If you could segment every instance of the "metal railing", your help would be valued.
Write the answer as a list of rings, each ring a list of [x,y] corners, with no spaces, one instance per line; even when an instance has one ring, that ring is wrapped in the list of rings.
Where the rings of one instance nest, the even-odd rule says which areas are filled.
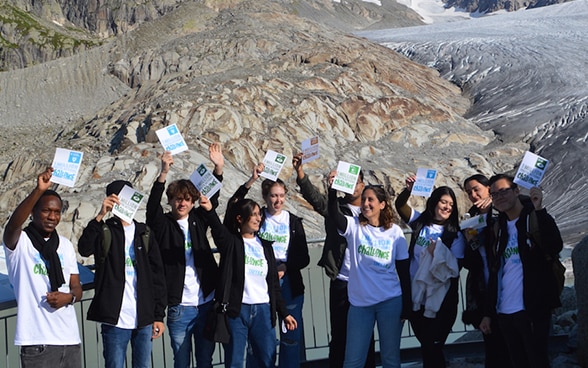
[[[315,361],[325,361],[328,356],[328,345],[330,337],[329,302],[328,298],[329,290],[329,280],[324,274],[323,270],[316,265],[316,261],[320,258],[322,247],[310,247],[311,263],[303,272],[306,287],[303,311],[305,355],[308,363]],[[93,290],[86,290],[81,301],[75,304],[82,342],[83,362],[83,368],[95,368],[104,366],[102,351],[102,340],[100,334],[100,324],[86,320],[87,311],[94,293]],[[0,362],[4,360],[6,368],[20,368],[18,347],[14,346],[13,341],[16,322],[16,308],[12,307],[0,311]],[[168,335],[164,333],[162,337],[153,341],[152,366],[159,368],[173,367],[173,358]],[[460,317],[464,299],[464,290],[460,281],[460,300],[458,317],[448,340],[448,345],[465,333],[472,330],[463,324]],[[409,324],[405,323],[402,335],[401,349],[410,349],[419,345],[412,333]],[[213,364],[217,366],[223,364],[223,351],[220,343],[214,353]],[[127,366],[131,367],[130,346],[127,352]],[[375,329],[376,349],[379,352],[377,329]],[[310,240],[309,244],[318,243],[322,244],[322,240]],[[463,273],[461,279],[466,280]]]

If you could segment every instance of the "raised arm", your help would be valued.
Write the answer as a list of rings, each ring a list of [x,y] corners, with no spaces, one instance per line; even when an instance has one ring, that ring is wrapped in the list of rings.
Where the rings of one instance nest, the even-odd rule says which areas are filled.
[[[337,191],[333,189],[329,189],[328,196],[328,209],[331,217],[335,223],[338,230],[344,232],[347,228],[347,219],[339,209],[339,205],[337,199]]]
[[[395,207],[398,213],[402,220],[408,223],[412,214],[412,209],[407,203],[410,196],[411,191],[415,181],[416,181],[416,176],[413,175],[408,177],[405,181],[406,188],[398,195],[395,201]]]
[[[218,177],[222,177],[223,173],[224,165],[224,158],[221,147],[220,143],[212,143],[209,147],[209,157],[211,161],[212,161],[214,165],[214,169],[213,173]]]
[[[3,237],[3,241],[7,248],[11,250],[15,249],[21,234],[22,226],[31,214],[34,206],[43,194],[51,185],[50,179],[54,168],[48,168],[37,176],[37,184],[35,188],[19,205],[14,211],[5,228]]]
[[[246,198],[247,193],[263,171],[264,169],[264,163],[259,163],[253,168],[251,177],[248,180],[248,181],[241,185],[228,201],[227,204],[227,209],[233,204],[242,199]]]

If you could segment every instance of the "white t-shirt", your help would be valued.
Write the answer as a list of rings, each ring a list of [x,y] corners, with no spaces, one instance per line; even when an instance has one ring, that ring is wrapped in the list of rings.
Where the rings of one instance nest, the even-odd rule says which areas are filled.
[[[123,227],[125,238],[125,285],[119,318],[116,327],[126,329],[133,329],[137,328],[137,310],[136,279],[136,269],[134,263],[136,260],[134,246],[134,240],[135,226],[134,222],[129,225]]]
[[[180,304],[186,306],[197,306],[206,303],[213,299],[215,293],[212,293],[205,299],[203,294],[198,276],[195,268],[191,236],[189,230],[188,217],[176,221],[184,233],[185,258],[186,264],[182,300]]]
[[[359,218],[346,216],[348,224],[345,232],[341,234],[346,238],[350,255],[351,262],[348,289],[348,297],[351,304],[355,306],[370,306],[389,299],[402,295],[399,277],[395,265],[395,261],[409,259],[408,246],[401,228],[395,224],[389,229],[369,225],[362,226],[359,222]]]
[[[280,215],[273,216],[265,209],[265,219],[259,231],[259,237],[262,239],[273,242],[272,246],[274,251],[274,254],[276,261],[287,262],[287,255],[290,238],[290,230],[289,226],[290,220],[290,215],[288,211],[281,211]]]
[[[4,246],[6,256],[9,279],[13,287],[18,305],[17,314],[16,330],[14,344],[18,346],[27,345],[73,345],[80,344],[79,330],[74,306],[68,305],[55,310],[47,303],[46,294],[51,291],[50,283],[45,264],[40,254],[34,247],[26,233],[22,231],[16,247],[13,251]],[[59,236],[59,246],[57,251],[62,267],[65,283],[58,291],[70,293],[69,285],[70,275],[79,273],[74,249],[72,244],[67,238]]]
[[[511,314],[524,310],[523,291],[523,269],[520,257],[518,243],[518,232],[516,226],[517,219],[507,222],[508,234],[508,241],[502,259],[503,264],[497,308],[498,313]]]
[[[247,304],[254,304],[269,303],[269,298],[268,287],[266,279],[268,272],[268,264],[264,254],[262,243],[259,238],[255,237],[253,238],[243,238],[244,242],[245,264],[245,276],[242,303]]]
[[[435,241],[443,235],[444,228],[442,225],[432,224],[422,228],[418,236],[414,246],[414,255],[410,265],[410,271],[411,279],[414,279],[420,263],[420,256],[423,250],[431,244],[431,240]],[[456,237],[450,247],[451,253],[458,259],[463,259],[464,257],[466,243],[462,233],[458,231]],[[419,217],[421,214],[413,209],[409,222],[410,224]],[[412,236],[417,236],[416,234],[412,234]]]
[[[349,273],[351,265],[350,260],[350,255],[349,250],[350,249],[346,248],[344,254],[343,262],[336,278],[345,281],[349,281]],[[354,217],[358,217],[361,212],[361,208],[359,206],[355,206],[350,204],[345,204],[351,211]]]

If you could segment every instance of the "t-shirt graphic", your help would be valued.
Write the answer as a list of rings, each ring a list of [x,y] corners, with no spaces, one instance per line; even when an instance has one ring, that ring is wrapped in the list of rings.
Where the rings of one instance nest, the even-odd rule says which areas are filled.
[[[269,297],[266,278],[268,271],[268,264],[263,251],[263,247],[260,240],[256,237],[251,239],[244,239],[245,260],[245,282],[242,302],[248,304],[256,304],[269,302]]]
[[[287,262],[287,254],[289,242],[290,229],[289,228],[289,212],[283,210],[279,215],[273,216],[266,211],[265,216],[266,214],[265,220],[259,232],[259,237],[262,239],[273,242],[272,246],[274,251],[274,255],[277,261]]]

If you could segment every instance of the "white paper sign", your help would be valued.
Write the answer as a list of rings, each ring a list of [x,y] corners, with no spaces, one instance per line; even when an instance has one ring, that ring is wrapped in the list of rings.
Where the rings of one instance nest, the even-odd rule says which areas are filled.
[[[200,164],[195,170],[190,177],[190,179],[202,195],[210,198],[221,189],[222,183],[214,176],[212,172],[208,170],[204,164]]]
[[[529,189],[533,187],[539,186],[547,168],[549,162],[548,160],[528,151],[527,151],[524,156],[522,163],[519,167],[513,182],[525,188]]]
[[[302,142],[302,151],[303,155],[302,160],[302,164],[305,164],[319,158],[319,152],[320,154],[319,145],[319,136],[314,136]]]
[[[360,166],[349,163],[343,161],[339,161],[337,168],[337,173],[333,181],[332,188],[346,193],[353,194],[355,189],[361,168]]]
[[[430,196],[434,188],[435,180],[437,176],[437,170],[433,169],[419,168],[417,171],[417,177],[412,189],[411,194],[419,196],[428,197]]]
[[[83,156],[83,152],[73,151],[57,147],[52,165],[53,169],[51,180],[51,182],[68,186],[73,187],[75,183],[81,164]]]
[[[286,156],[271,150],[268,150],[263,160],[264,167],[264,171],[259,175],[271,180],[276,181],[284,165],[286,160]]]
[[[188,150],[188,147],[176,125],[174,124],[158,130],[157,129],[156,133],[161,143],[166,151],[170,151],[172,155]]]
[[[144,194],[141,193],[130,187],[125,185],[120,192],[118,196],[120,203],[113,206],[112,213],[127,223],[131,223],[141,203],[144,198]]]
[[[485,214],[481,214],[462,221],[460,224],[460,229],[462,230],[470,228],[473,229],[479,229],[483,228],[487,225],[486,222],[486,216]]]

